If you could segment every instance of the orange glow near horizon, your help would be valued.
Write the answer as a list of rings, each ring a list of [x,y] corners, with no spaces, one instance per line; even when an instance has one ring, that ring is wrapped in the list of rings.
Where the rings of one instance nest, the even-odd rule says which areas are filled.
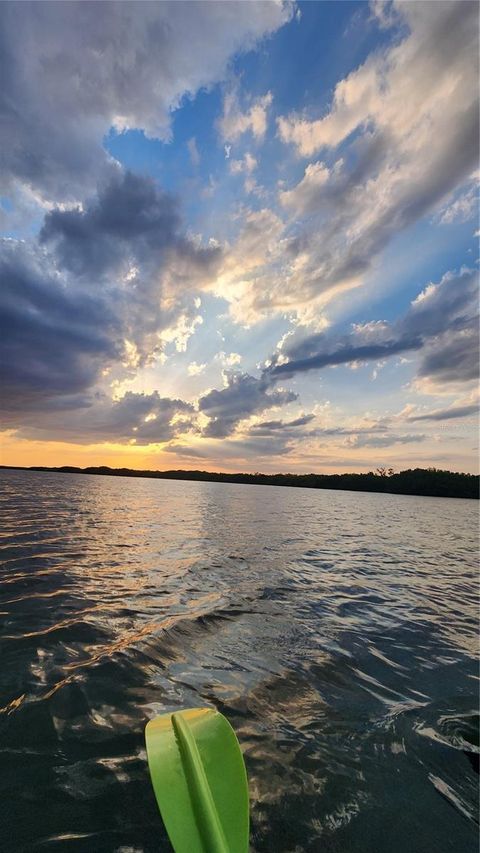
[[[66,465],[82,467],[106,465],[110,467],[127,467],[138,470],[150,467],[172,467],[172,454],[162,453],[158,446],[147,446],[137,447],[111,443],[81,445],[55,441],[37,441],[16,439],[11,437],[2,443],[0,454],[1,464],[8,465],[30,466],[41,465],[54,467]]]
[[[222,458],[222,449],[219,442],[218,455],[213,453],[210,457],[182,456],[163,451],[162,445],[135,446],[116,443],[76,444],[66,442],[19,439],[14,434],[4,435],[0,449],[0,464],[11,466],[27,467],[34,466],[58,467],[69,465],[82,468],[92,466],[125,467],[134,470],[201,470],[225,473],[243,472],[252,473],[259,471],[265,473],[307,473],[311,472],[327,474],[354,472],[363,473],[381,466],[392,467],[397,471],[418,467],[435,467],[461,472],[478,473],[478,467],[472,465],[468,454],[452,454],[450,458],[436,461],[431,452],[417,455],[400,455],[401,451],[391,448],[389,454],[371,450],[363,453],[361,462],[349,448],[331,447],[330,452],[321,456],[291,454],[283,458],[265,456],[248,459],[237,457]],[[192,448],[200,445],[191,443]]]

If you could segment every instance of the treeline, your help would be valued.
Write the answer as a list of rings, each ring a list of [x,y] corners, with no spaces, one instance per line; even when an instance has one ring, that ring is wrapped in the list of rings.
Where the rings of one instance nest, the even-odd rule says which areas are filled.
[[[239,473],[235,474],[194,470],[173,470],[165,471],[137,470],[126,468],[110,468],[106,466],[80,468],[72,466],[51,467],[39,466],[20,469],[51,472],[186,480],[299,487],[430,496],[479,499],[479,476],[470,474],[453,472],[432,468],[424,469],[420,468],[410,469],[396,473],[391,469],[379,468],[375,472],[338,474],[286,474]],[[0,466],[0,468],[11,468],[16,466]]]

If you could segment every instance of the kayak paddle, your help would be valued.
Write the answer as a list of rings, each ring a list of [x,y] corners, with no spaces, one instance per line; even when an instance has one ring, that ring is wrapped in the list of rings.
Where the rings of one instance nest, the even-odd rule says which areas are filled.
[[[168,835],[176,853],[247,853],[249,837],[249,810],[247,777],[242,754],[234,731],[224,716],[214,709],[198,708],[164,714],[149,721],[145,733],[149,770],[156,798]]]

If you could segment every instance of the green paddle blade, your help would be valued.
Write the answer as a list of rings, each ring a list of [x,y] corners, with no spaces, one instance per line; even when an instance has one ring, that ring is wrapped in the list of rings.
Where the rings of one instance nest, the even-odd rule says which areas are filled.
[[[235,733],[225,717],[213,709],[201,708],[181,711],[156,717],[147,724],[145,734],[149,768],[156,799],[168,834],[176,853],[248,853],[249,819],[248,786],[244,761]]]

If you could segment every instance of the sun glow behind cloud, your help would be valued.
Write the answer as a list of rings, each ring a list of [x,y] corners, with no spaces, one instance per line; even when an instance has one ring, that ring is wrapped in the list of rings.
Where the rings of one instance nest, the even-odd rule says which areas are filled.
[[[364,470],[383,463],[394,466],[433,465],[460,470],[475,470],[478,309],[474,228],[478,178],[477,20],[475,3],[361,4],[353,16],[341,3],[332,19],[321,2],[298,7],[290,3],[194,4],[189,17],[181,4],[126,3],[90,8],[74,3],[53,8],[48,4],[3,5],[1,16],[10,67],[4,93],[11,116],[4,156],[2,271],[3,461],[8,464],[62,464],[224,470]],[[303,50],[308,31],[326,44],[369,44],[355,66],[339,60],[330,91],[322,86],[322,56]],[[19,50],[27,26],[36,33],[29,52]],[[407,253],[393,270],[389,262],[400,242]],[[120,51],[128,32],[129,51]]]

